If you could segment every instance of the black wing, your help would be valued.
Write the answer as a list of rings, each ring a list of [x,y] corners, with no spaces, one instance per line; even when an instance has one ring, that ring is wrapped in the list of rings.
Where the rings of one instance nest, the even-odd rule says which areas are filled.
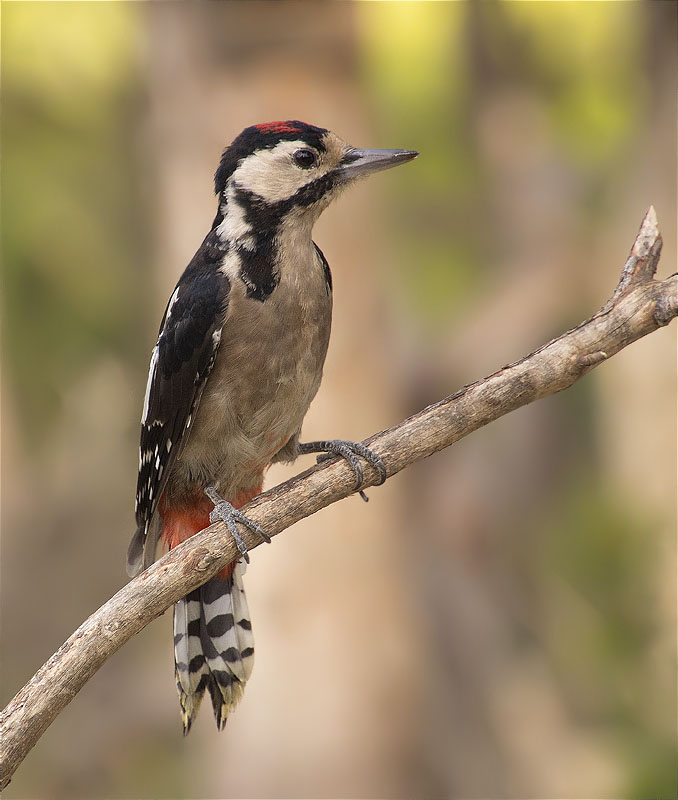
[[[219,268],[227,248],[219,241],[215,232],[210,232],[180,279],[169,301],[160,329],[158,340],[152,354],[141,427],[139,472],[136,499],[136,520],[138,526],[136,548],[143,547],[148,528],[172,466],[190,430],[205,384],[214,364],[227,311],[230,282]],[[135,545],[134,539],[130,549],[130,559]]]
[[[313,241],[313,245],[317,254],[321,261],[323,267],[324,275],[326,283],[326,288],[329,296],[332,292],[332,276],[329,264],[323,253],[316,243]]]

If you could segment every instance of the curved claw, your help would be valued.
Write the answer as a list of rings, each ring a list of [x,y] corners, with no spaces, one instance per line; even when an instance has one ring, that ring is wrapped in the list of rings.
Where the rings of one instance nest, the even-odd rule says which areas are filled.
[[[299,444],[299,452],[304,454],[321,452],[317,459],[317,464],[338,456],[344,458],[348,463],[356,478],[356,490],[360,490],[364,480],[364,473],[358,457],[362,458],[379,473],[380,478],[375,485],[380,485],[384,483],[387,477],[386,467],[378,454],[361,443],[339,440],[326,440]],[[360,493],[365,500],[364,492]]]
[[[223,521],[228,528],[244,560],[249,563],[248,549],[238,530],[237,522],[241,524],[250,530],[260,535],[265,542],[271,543],[271,538],[257,523],[247,517],[230,503],[219,496],[213,487],[207,487],[204,492],[214,504],[214,508],[210,513],[210,522]]]

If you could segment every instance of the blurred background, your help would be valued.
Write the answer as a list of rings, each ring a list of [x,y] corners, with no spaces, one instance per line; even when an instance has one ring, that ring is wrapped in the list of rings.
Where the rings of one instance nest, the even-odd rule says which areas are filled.
[[[123,585],[125,553],[132,531],[139,421],[149,356],[167,297],[214,217],[212,176],[222,149],[246,124],[296,117],[331,129],[356,146],[418,148],[419,160],[356,186],[324,214],[314,235],[333,267],[336,315],[324,381],[305,423],[305,439],[340,437],[359,440],[523,355],[595,312],[611,294],[647,206],[655,204],[664,238],[661,277],[676,269],[676,23],[673,3],[3,3],[2,37],[3,386],[2,693],[3,705],[89,614]],[[352,497],[316,515],[254,553],[246,579],[257,645],[257,664],[241,705],[219,736],[207,706],[184,741],[173,677],[170,613],[157,620],[114,656],[55,721],[17,772],[6,798],[676,797],[676,323],[631,346],[567,391],[512,414],[371,491],[369,506]],[[311,464],[311,458],[269,471],[269,487]]]

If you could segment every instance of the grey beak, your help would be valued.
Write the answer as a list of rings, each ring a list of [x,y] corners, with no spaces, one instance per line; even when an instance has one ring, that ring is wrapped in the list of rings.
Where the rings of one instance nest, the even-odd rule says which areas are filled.
[[[337,168],[337,172],[342,180],[348,180],[393,167],[411,160],[420,154],[416,151],[393,149],[351,149],[346,154]]]

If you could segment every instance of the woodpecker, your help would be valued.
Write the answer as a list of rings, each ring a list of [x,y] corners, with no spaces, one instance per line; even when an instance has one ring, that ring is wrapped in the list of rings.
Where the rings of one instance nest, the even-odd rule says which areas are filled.
[[[133,577],[152,563],[160,551],[175,547],[217,519],[224,520],[239,546],[241,557],[174,605],[175,674],[185,735],[189,730],[206,689],[220,730],[240,698],[253,666],[254,643],[242,578],[248,556],[236,523],[241,523],[271,541],[263,530],[237,510],[261,492],[265,471],[272,462],[291,461],[304,452],[346,457],[356,475],[356,490],[362,487],[361,457],[386,477],[381,459],[361,444],[336,440],[300,443],[302,421],[319,387],[330,334],[332,303],[332,280],[328,262],[312,238],[312,228],[322,211],[348,184],[365,175],[409,161],[419,154],[410,150],[362,150],[350,146],[329,130],[297,121],[277,121],[248,127],[224,150],[214,180],[219,206],[210,230],[178,282],[168,302],[151,359],[142,415],[136,507],[137,529],[128,549],[127,570]]]

